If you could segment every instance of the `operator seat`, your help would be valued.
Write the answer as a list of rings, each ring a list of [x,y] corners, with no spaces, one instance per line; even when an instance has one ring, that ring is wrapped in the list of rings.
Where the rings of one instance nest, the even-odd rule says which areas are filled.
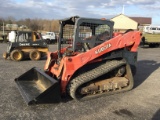
[[[108,31],[106,31],[102,33],[97,35],[92,35],[91,37],[87,38],[85,38],[84,46],[87,50],[93,48],[98,45],[110,39],[110,36]]]

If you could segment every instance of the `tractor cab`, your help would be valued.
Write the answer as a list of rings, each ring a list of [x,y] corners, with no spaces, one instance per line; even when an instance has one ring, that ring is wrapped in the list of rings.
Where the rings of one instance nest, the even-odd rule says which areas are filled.
[[[22,42],[31,42],[36,41],[41,39],[42,41],[42,37],[41,34],[37,32],[27,31],[11,31],[9,34],[9,41],[12,42],[17,42],[15,43]]]
[[[102,43],[111,38],[112,38],[114,22],[107,20],[100,19],[86,18],[81,18],[77,16],[76,16],[61,20],[60,21],[60,31],[58,48],[59,52],[62,46],[63,47],[61,43],[69,43],[70,45],[69,49],[73,52],[84,52]]]

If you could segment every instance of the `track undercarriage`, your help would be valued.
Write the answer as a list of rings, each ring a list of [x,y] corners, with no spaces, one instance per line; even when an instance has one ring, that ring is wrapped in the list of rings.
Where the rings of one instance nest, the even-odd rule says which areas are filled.
[[[103,64],[96,68],[86,72],[76,77],[72,80],[71,81],[68,87],[68,91],[71,97],[77,100],[92,98],[100,96],[106,94],[115,94],[115,93],[127,91],[133,88],[133,79],[130,67],[124,60],[112,60],[114,61],[105,62],[107,63]]]

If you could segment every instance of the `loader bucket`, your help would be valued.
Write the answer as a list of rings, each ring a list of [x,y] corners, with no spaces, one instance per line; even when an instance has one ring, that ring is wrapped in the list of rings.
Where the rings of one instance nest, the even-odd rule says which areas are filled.
[[[31,69],[17,78],[16,77],[15,81],[21,94],[25,101],[28,105],[36,104],[51,103],[56,103],[60,102],[61,97],[60,86],[60,82],[57,80],[51,77],[47,74],[41,70],[35,67]]]

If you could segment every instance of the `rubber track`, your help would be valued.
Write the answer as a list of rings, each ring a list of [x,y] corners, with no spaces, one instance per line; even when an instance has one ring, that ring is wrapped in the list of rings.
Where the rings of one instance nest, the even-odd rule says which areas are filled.
[[[123,60],[117,61],[119,60],[111,60],[113,61],[106,62],[106,63],[99,66],[98,67],[86,72],[82,74],[81,74],[73,79],[71,81],[68,87],[68,91],[70,95],[72,98],[78,100],[82,98],[78,98],[76,95],[76,92],[77,88],[83,84],[88,82],[94,79],[107,73],[117,68],[118,67],[119,67],[126,64],[127,63]]]

